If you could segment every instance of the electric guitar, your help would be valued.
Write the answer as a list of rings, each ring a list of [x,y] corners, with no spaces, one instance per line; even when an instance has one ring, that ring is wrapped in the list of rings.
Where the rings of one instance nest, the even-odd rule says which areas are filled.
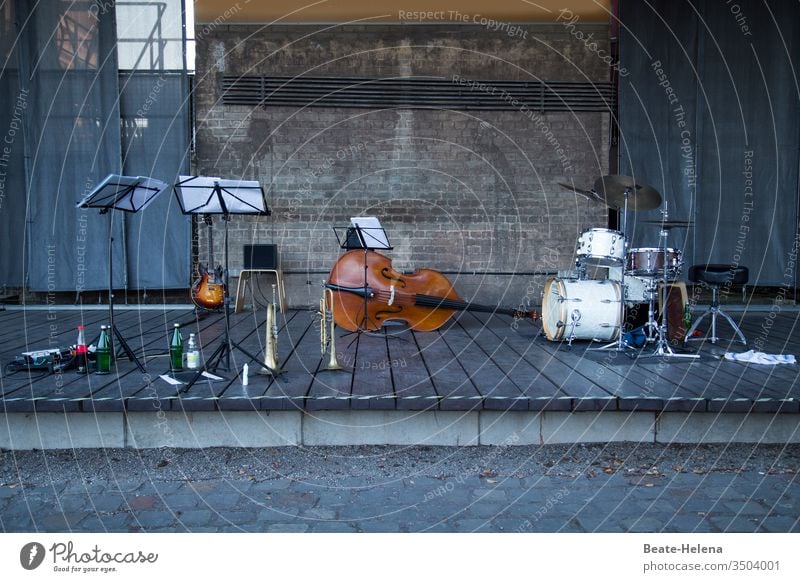
[[[223,278],[224,272],[221,266],[213,267],[213,230],[211,227],[212,223],[210,215],[204,215],[203,220],[208,226],[208,237],[209,257],[208,268],[202,263],[198,264],[198,278],[191,287],[191,298],[194,304],[202,308],[211,310],[217,309],[223,305],[226,291]]]

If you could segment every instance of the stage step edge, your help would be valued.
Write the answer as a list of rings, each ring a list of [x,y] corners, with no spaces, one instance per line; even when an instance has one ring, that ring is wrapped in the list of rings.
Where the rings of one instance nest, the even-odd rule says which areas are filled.
[[[437,446],[537,446],[549,444],[622,442],[670,444],[741,443],[783,444],[800,442],[800,415],[773,413],[734,413],[634,412],[606,411],[595,412],[455,411],[424,411],[304,411],[139,412],[117,413],[4,413],[0,415],[0,448],[8,450],[91,448],[128,448],[145,449],[167,447],[183,448],[236,447],[249,448],[295,446],[414,445]]]

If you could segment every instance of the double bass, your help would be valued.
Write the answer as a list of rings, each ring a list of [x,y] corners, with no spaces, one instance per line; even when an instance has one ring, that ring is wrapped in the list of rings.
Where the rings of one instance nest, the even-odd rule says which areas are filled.
[[[333,311],[336,325],[351,332],[362,331],[375,331],[381,328],[385,321],[394,320],[405,321],[411,329],[418,331],[434,331],[446,323],[456,311],[466,310],[510,315],[518,319],[539,320],[539,314],[535,311],[501,308],[468,302],[461,299],[446,276],[434,269],[419,269],[410,274],[403,274],[393,268],[391,259],[375,251],[351,250],[342,255],[334,265],[325,286],[333,291]]]

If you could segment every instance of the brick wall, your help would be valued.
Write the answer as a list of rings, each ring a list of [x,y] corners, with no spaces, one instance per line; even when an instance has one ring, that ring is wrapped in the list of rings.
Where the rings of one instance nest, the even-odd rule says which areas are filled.
[[[399,270],[430,266],[450,273],[463,296],[515,304],[547,277],[529,274],[571,268],[578,233],[591,226],[606,227],[606,210],[559,187],[556,182],[573,180],[577,186],[589,187],[597,177],[608,172],[609,115],[597,113],[551,113],[532,118],[521,111],[368,110],[364,109],[224,106],[221,101],[222,75],[395,76],[413,74],[486,80],[531,79],[573,81],[608,80],[607,65],[568,29],[559,25],[527,25],[514,37],[478,26],[444,24],[431,26],[382,25],[341,27],[309,26],[252,26],[198,27],[196,101],[196,174],[260,180],[267,191],[272,217],[234,219],[230,225],[231,272],[241,269],[241,244],[271,242],[279,244],[284,271],[290,271],[290,302],[296,306],[316,302],[320,282],[340,254],[331,226],[348,224],[351,215],[377,215],[386,227],[395,250],[389,253]],[[580,29],[607,50],[607,26],[590,25]],[[220,258],[221,235],[214,240]]]

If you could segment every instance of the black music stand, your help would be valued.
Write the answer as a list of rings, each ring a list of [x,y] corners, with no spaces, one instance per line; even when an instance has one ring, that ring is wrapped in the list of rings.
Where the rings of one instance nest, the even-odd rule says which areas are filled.
[[[225,225],[224,236],[224,272],[225,294],[224,302],[225,328],[223,341],[207,360],[192,380],[183,390],[188,390],[205,370],[215,371],[219,367],[230,371],[230,355],[233,349],[237,349],[254,361],[259,361],[256,357],[230,338],[230,320],[228,223],[232,214],[270,216],[271,212],[268,207],[263,189],[257,181],[226,180],[216,177],[190,176],[180,176],[174,189],[183,214],[199,214],[203,215],[220,214]]]
[[[138,177],[110,174],[77,204],[77,208],[100,208],[100,214],[106,214],[112,209],[126,212],[135,213],[146,208],[161,192],[169,187],[166,183],[147,177]],[[109,216],[109,233],[108,262],[109,282],[108,286],[110,330],[109,337],[111,353],[115,355],[113,343],[113,337],[117,338],[120,347],[130,360],[136,364],[143,374],[146,370],[114,323],[113,264],[112,256],[113,244],[113,216]]]
[[[388,235],[376,217],[352,217],[350,227],[333,227],[334,232],[341,249],[349,250],[364,249],[364,283],[362,291],[364,299],[364,319],[357,333],[367,332],[366,326],[369,320],[368,311],[369,290],[368,279],[368,250],[393,250],[388,240]],[[344,230],[344,234],[339,233]]]

